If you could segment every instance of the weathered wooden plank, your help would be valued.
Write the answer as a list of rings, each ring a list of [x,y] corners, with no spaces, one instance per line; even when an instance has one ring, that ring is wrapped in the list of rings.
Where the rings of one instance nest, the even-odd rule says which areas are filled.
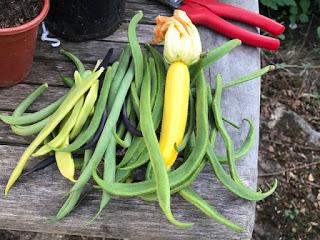
[[[141,10],[142,10],[144,14],[144,18],[142,19],[142,23],[153,24],[154,22],[155,17],[159,15],[169,15],[170,8],[167,7],[155,1],[147,1],[139,2],[141,1],[131,2],[131,1],[126,3],[126,9],[124,15],[124,21],[129,21],[135,13]],[[145,3],[148,2],[148,4]]]
[[[36,58],[34,61],[33,66],[30,73],[27,77],[22,83],[37,85],[44,83],[49,83],[49,87],[54,86],[61,86],[66,87],[62,80],[62,76],[66,76],[73,77],[73,74],[76,69],[74,65],[69,61],[61,57],[59,60],[50,60],[40,59]],[[92,69],[94,63],[86,63],[87,69]]]
[[[51,48],[50,44],[39,41],[37,43],[37,48],[35,54],[35,58],[41,60],[59,60],[66,61],[66,59],[62,57],[59,51],[61,48],[71,52],[79,57],[82,61],[87,62],[95,62],[99,59],[103,58],[109,48],[113,48],[114,52],[113,56],[111,60],[114,61],[118,58],[121,52],[126,45],[126,43],[113,42],[103,41],[93,41],[76,43],[76,44],[72,42],[62,41],[62,44],[60,48]]]
[[[0,104],[1,102],[0,109],[3,110],[13,110],[18,106],[20,102],[26,98],[37,86],[24,84],[20,84],[9,88],[0,88]],[[49,87],[37,100],[30,108],[30,111],[37,111],[51,103],[57,99],[64,94],[65,94],[68,89],[64,87]]]
[[[26,145],[30,144],[30,143],[33,138],[34,137],[25,137],[19,136],[13,133],[11,130],[10,126],[1,121],[0,122],[0,142],[1,144],[16,145]],[[3,113],[9,115],[13,112],[2,111],[1,114]]]
[[[137,36],[139,40],[140,43],[144,43],[149,42],[152,40],[154,25],[142,24],[138,24],[137,29]],[[123,42],[128,42],[127,29],[128,31],[128,23],[124,22],[125,23],[122,23],[118,30],[113,34],[103,39],[104,40],[108,41]]]
[[[137,198],[115,198],[94,224],[88,224],[89,219],[93,217],[99,205],[100,194],[99,190],[93,190],[72,214],[58,224],[48,224],[47,221],[51,219],[62,204],[63,200],[71,185],[60,176],[55,166],[51,167],[31,176],[23,177],[6,197],[1,194],[0,201],[0,211],[0,226],[6,228],[33,231],[42,231],[54,233],[62,233],[66,232],[69,234],[99,236],[132,239],[196,239],[248,239],[249,232],[237,235],[207,218],[201,213],[178,197],[174,197],[172,206],[175,216],[179,219],[196,223],[192,229],[179,230],[168,223],[156,203],[145,202]],[[245,227],[249,224],[247,216],[248,212],[247,204],[226,191],[215,179],[209,168],[199,176],[194,185],[198,192],[220,210],[222,214]],[[0,176],[0,185],[2,189],[24,148],[0,145],[0,156],[7,161],[0,161],[2,172]],[[253,182],[250,172],[254,169],[241,169],[241,174],[247,183]],[[229,202],[237,205],[237,209],[227,207]],[[37,160],[31,159],[28,166],[32,166]]]

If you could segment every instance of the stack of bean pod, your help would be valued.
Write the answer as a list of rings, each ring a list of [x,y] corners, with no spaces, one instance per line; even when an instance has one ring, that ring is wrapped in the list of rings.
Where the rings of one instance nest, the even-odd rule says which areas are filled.
[[[114,196],[139,197],[148,201],[157,201],[168,220],[179,227],[189,227],[193,224],[176,220],[171,211],[171,195],[177,193],[209,217],[237,231],[244,230],[220,214],[192,188],[192,183],[202,171],[206,165],[210,165],[214,174],[223,186],[239,197],[251,201],[259,201],[273,193],[277,185],[276,180],[268,192],[255,191],[247,187],[238,176],[235,162],[246,156],[254,143],[255,130],[250,119],[245,119],[249,126],[247,137],[240,147],[235,151],[233,142],[224,124],[231,124],[234,128],[239,128],[236,124],[223,117],[221,110],[221,96],[224,89],[255,79],[273,69],[269,66],[243,77],[224,84],[221,75],[217,74],[215,82],[215,89],[211,89],[204,75],[204,69],[242,43],[238,40],[232,40],[203,55],[199,61],[189,67],[191,79],[187,130],[181,144],[175,147],[179,154],[179,159],[169,171],[166,167],[161,154],[158,140],[164,105],[165,85],[167,66],[162,55],[153,47],[146,43],[145,50],[141,49],[136,34],[136,26],[143,16],[142,12],[138,12],[131,20],[128,30],[129,45],[124,49],[118,61],[107,68],[104,79],[99,83],[98,79],[104,69],[96,67],[93,71],[86,71],[82,63],[76,56],[64,51],[63,53],[73,61],[77,68],[73,78],[64,77],[64,81],[72,88],[65,96],[38,112],[30,114],[24,114],[28,107],[46,88],[46,84],[39,87],[24,101],[19,106],[11,116],[1,116],[2,120],[10,125],[15,133],[23,135],[39,134],[21,157],[7,184],[6,194],[22,172],[28,159],[32,154],[36,156],[53,153],[60,169],[75,169],[75,165],[81,165],[78,179],[74,180],[74,172],[62,171],[65,177],[75,182],[65,203],[55,217],[55,221],[61,220],[75,208],[88,186],[94,186],[102,191],[100,207],[94,218],[98,216]],[[217,155],[214,149],[216,138],[219,133],[226,147],[226,156]],[[39,163],[27,173],[41,169],[54,161],[54,157],[50,156],[46,160]],[[80,164],[75,164],[72,154],[79,154]],[[225,171],[223,164],[229,166],[229,172]],[[91,178],[95,179],[93,185],[88,182]],[[35,151],[41,143],[45,144]]]

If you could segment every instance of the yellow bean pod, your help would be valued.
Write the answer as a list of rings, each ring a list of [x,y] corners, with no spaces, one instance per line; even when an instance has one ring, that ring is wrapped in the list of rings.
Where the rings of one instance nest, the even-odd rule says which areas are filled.
[[[74,160],[71,153],[69,152],[62,152],[56,151],[55,154],[56,162],[59,170],[62,176],[73,182],[75,182],[74,176],[75,174],[75,165]],[[69,146],[69,135],[65,140],[61,147],[66,147],[68,144]]]

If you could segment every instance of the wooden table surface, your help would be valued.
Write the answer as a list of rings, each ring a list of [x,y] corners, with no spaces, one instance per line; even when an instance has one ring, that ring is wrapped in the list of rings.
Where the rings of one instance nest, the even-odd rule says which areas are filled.
[[[209,166],[200,175],[193,185],[199,193],[221,212],[225,216],[246,229],[244,233],[236,233],[214,222],[178,196],[174,196],[172,200],[172,209],[176,219],[196,222],[192,229],[179,229],[169,224],[157,204],[143,201],[137,198],[115,198],[99,218],[92,224],[86,223],[97,212],[101,193],[97,190],[90,192],[77,209],[64,220],[56,224],[49,224],[48,220],[55,214],[62,205],[71,185],[61,177],[55,166],[52,166],[35,175],[21,178],[12,189],[8,196],[0,195],[0,228],[7,229],[94,236],[102,236],[107,238],[126,239],[250,239],[254,224],[255,210],[255,203],[242,200],[230,193],[218,183]],[[33,67],[30,74],[24,82],[11,88],[0,89],[0,112],[10,114],[20,102],[36,87],[41,83],[48,82],[50,87],[42,97],[31,107],[30,111],[38,110],[67,91],[60,79],[60,74],[72,75],[74,66],[58,53],[58,49],[51,48],[49,44],[38,41]],[[141,43],[149,41],[152,35],[154,18],[159,14],[169,15],[171,10],[151,0],[127,0],[124,21],[120,28],[111,36],[104,39],[80,43],[62,42],[61,48],[68,50],[79,56],[87,65],[92,65],[98,58],[102,58],[107,49],[111,47],[115,49],[114,57],[118,57],[120,52],[127,42],[127,30],[128,22],[135,12],[143,9],[144,17],[138,28],[138,36]],[[259,121],[260,93],[260,81],[256,80],[225,91],[223,95],[223,112],[226,117],[244,127],[239,131],[229,128],[237,147],[243,140],[247,131],[247,126],[240,120],[244,118],[252,118],[258,131]],[[214,64],[207,73],[213,85],[216,73],[221,72],[226,82],[258,69],[260,65],[260,50],[242,45]],[[8,126],[0,122],[0,189],[2,193],[10,174],[28,143],[33,139],[30,137],[20,137],[13,134]],[[256,189],[257,173],[258,137],[256,137],[255,145],[248,156],[237,163],[241,178],[250,186]],[[204,51],[211,49],[227,41],[224,37],[200,27]],[[229,0],[228,2],[254,10],[258,10],[258,0]],[[34,164],[36,160],[30,159],[29,166]],[[251,28],[252,32],[258,30]]]

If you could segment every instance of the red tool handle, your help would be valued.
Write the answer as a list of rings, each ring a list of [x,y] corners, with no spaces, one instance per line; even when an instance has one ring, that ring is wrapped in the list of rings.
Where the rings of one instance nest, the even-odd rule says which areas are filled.
[[[178,9],[185,11],[193,23],[203,25],[221,34],[233,39],[240,39],[244,43],[253,46],[267,49],[272,50],[277,50],[280,46],[280,40],[255,33],[251,32],[233,24],[232,24],[211,12],[209,9],[196,4],[187,3],[183,5]]]
[[[275,35],[279,35],[283,33],[285,29],[285,27],[279,23],[271,19],[257,13],[235,6],[228,4],[222,3],[215,0],[186,0],[183,2],[188,3],[188,2],[198,4],[209,9],[210,11],[223,18],[235,20],[254,26],[258,27]]]

